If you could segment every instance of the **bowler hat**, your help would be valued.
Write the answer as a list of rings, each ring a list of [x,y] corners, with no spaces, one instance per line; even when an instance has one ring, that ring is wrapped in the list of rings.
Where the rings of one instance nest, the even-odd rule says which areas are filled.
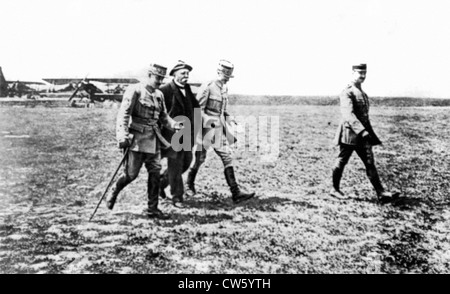
[[[220,60],[219,63],[218,70],[220,71],[226,76],[230,78],[231,78],[235,77],[231,74],[233,74],[234,66],[232,63],[226,60]]]
[[[352,68],[354,70],[363,71],[367,71],[367,65],[365,64],[360,64],[356,65],[353,65]]]
[[[150,74],[152,74],[163,77],[166,77],[167,68],[157,64],[150,64],[148,72]]]
[[[176,71],[182,69],[189,69],[187,70],[192,71],[193,67],[189,65],[184,62],[185,61],[178,60],[177,64],[170,70],[169,75],[172,76],[173,76]]]

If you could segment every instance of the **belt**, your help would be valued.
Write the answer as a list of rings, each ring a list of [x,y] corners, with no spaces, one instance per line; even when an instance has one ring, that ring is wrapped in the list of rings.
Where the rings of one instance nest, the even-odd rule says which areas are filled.
[[[164,146],[165,148],[169,148],[171,145],[162,135],[160,129],[157,124],[157,121],[150,121],[137,118],[133,117],[132,122],[130,126],[131,129],[138,131],[142,133],[146,131],[147,130],[153,130],[156,135],[156,136]]]

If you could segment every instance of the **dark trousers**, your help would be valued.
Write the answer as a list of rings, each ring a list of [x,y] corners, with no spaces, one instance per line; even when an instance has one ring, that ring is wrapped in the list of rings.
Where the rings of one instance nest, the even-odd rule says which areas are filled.
[[[123,172],[116,182],[115,189],[118,193],[120,191],[137,178],[142,167],[144,164],[148,172],[148,184],[147,188],[148,196],[148,207],[151,209],[156,209],[158,205],[159,184],[160,180],[159,176],[161,168],[160,159],[161,161],[161,156],[159,151],[155,154],[131,151],[129,151],[124,167]]]
[[[183,180],[182,176],[189,168],[193,158],[191,151],[181,151],[176,153],[176,157],[167,157],[167,169],[162,172],[161,179],[161,189],[163,189],[170,185],[170,192],[173,198],[183,200],[184,188]]]
[[[351,145],[341,144],[340,147],[338,157],[335,163],[333,170],[333,185],[336,190],[339,190],[340,180],[345,167],[349,160],[354,150],[360,158],[364,164],[366,169],[366,173],[370,181],[377,193],[384,191],[384,189],[381,183],[375,164],[374,159],[374,155],[372,150],[372,146],[366,142],[355,146]]]

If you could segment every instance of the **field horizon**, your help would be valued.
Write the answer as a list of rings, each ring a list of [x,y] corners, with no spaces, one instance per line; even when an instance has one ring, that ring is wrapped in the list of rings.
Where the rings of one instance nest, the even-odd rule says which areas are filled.
[[[317,96],[285,95],[253,95],[231,94],[229,97],[229,105],[307,105],[328,106],[339,105],[339,96]],[[429,97],[425,98],[413,97],[376,97],[369,97],[371,106],[398,107],[427,107],[431,106],[440,107],[445,107],[450,106],[450,98],[435,98]],[[49,105],[54,104],[57,106],[66,106],[68,103],[66,99],[70,98],[71,93],[49,93],[47,97],[35,100],[31,99],[14,97],[15,98],[0,98],[0,107],[3,105],[38,105],[45,102]],[[100,107],[103,102],[96,102]]]

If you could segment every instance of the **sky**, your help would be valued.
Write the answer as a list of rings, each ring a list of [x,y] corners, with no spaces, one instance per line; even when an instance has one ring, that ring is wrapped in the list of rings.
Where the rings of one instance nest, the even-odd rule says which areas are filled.
[[[400,96],[450,98],[450,16],[450,0],[310,0],[163,0],[0,0],[0,65],[7,80],[35,80],[60,77],[143,77],[149,63],[162,64],[170,69],[180,59],[192,65],[191,81],[201,82],[215,78],[218,61],[225,58],[235,64],[234,77],[229,83],[229,93],[261,95],[338,95],[349,81],[353,64],[366,63],[368,67],[367,79],[363,86],[369,96]]]

